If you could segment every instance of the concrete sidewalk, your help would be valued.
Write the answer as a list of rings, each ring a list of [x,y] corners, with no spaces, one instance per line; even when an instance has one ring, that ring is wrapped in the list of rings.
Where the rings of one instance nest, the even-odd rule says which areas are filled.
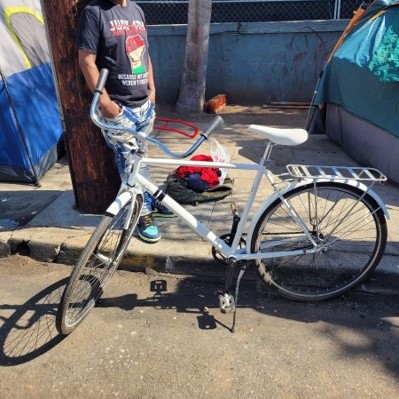
[[[37,188],[25,185],[0,183],[0,258],[16,252],[36,259],[48,262],[73,264],[101,216],[80,213],[76,207],[67,163],[63,158],[41,179],[41,186]],[[121,268],[129,270],[152,270],[189,274],[198,274],[206,276],[218,276],[224,274],[224,267],[213,259],[210,245],[196,237],[192,231],[176,219],[157,220],[163,237],[158,244],[147,244],[133,237]],[[246,163],[257,162],[265,147],[259,137],[247,131],[247,126],[252,123],[281,127],[304,127],[307,110],[288,109],[246,108],[232,106],[222,110],[221,115],[225,121],[225,127],[213,136],[231,152],[232,161]],[[386,252],[372,279],[360,289],[369,291],[399,293],[399,187],[388,184],[376,185],[374,189],[386,204],[391,217],[388,223],[388,244]],[[275,175],[284,172],[286,163],[296,163],[349,166],[358,165],[325,135],[312,135],[305,144],[295,147],[274,147],[270,168]],[[189,206],[190,211],[219,235],[228,233],[231,225],[230,202],[235,201],[239,210],[243,209],[250,186],[249,174],[244,176],[238,171],[230,171],[229,176],[234,179],[233,195],[220,202],[199,205],[195,207]],[[184,152],[192,140],[175,134],[160,133],[173,151]],[[170,170],[153,167],[152,179],[159,183],[163,182]],[[213,116],[203,115],[189,120],[203,130]],[[265,183],[256,202],[261,202],[271,190]],[[150,147],[150,156],[161,156],[160,151]],[[167,108],[161,116],[177,118]],[[209,145],[205,143],[197,153],[207,153]]]

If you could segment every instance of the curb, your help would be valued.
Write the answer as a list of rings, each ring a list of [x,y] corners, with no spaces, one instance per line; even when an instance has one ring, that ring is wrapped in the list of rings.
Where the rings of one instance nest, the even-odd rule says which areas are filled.
[[[143,272],[150,274],[166,273],[173,275],[195,276],[206,279],[210,278],[224,281],[226,266],[213,258],[210,244],[204,241],[195,241],[196,251],[193,255],[192,246],[181,244],[176,245],[176,241],[164,238],[156,244],[146,244],[133,236],[124,257],[118,269],[131,272]],[[20,230],[0,232],[0,257],[8,256],[17,253],[28,256],[38,261],[71,265],[75,263],[89,238],[91,232],[72,229],[67,229],[48,227],[42,228],[25,228]],[[370,294],[399,295],[399,273],[396,254],[386,254],[369,280],[355,289],[357,291]],[[250,266],[244,275],[244,281],[261,281],[257,276],[256,270]],[[264,287],[265,291],[270,292],[263,283],[258,286]]]

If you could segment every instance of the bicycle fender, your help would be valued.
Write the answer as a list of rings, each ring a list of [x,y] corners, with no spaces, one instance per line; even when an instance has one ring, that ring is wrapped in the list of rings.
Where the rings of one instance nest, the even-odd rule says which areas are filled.
[[[126,192],[121,193],[111,204],[106,210],[106,214],[109,214],[113,216],[117,215],[119,212],[126,204],[132,197],[132,193],[128,191],[124,191]]]
[[[246,240],[247,244],[247,248],[246,249],[247,253],[250,253],[250,245],[256,224],[259,219],[265,210],[275,201],[280,197],[274,192],[262,205],[255,214],[251,221],[248,231],[248,235]],[[355,187],[365,192],[369,195],[376,201],[378,205],[383,211],[387,219],[390,219],[389,214],[386,207],[384,203],[377,193],[370,189],[364,184],[358,181],[354,180],[345,179],[339,180],[334,180],[334,182],[344,183],[351,186]],[[305,186],[313,183],[313,180],[309,179],[304,179],[300,181],[294,181],[290,183],[285,187],[281,190],[281,194],[285,194],[299,187]],[[318,182],[329,182],[332,180],[324,179],[319,179]]]

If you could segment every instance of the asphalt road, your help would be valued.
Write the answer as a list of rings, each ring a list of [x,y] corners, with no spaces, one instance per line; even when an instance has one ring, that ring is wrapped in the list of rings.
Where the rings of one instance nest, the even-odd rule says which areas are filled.
[[[231,315],[222,315],[218,310],[216,291],[223,283],[167,275],[118,272],[111,281],[100,303],[70,336],[63,338],[57,334],[54,323],[55,315],[62,290],[71,270],[69,266],[36,262],[26,257],[14,256],[0,259],[0,395],[1,399],[58,398],[252,398],[399,398],[399,297],[374,295],[356,292],[339,299],[323,303],[296,303],[281,299],[265,291],[262,283],[245,282],[240,299],[242,304],[237,313],[237,332],[230,333]],[[157,288],[161,282],[166,285],[166,291],[161,294]]]

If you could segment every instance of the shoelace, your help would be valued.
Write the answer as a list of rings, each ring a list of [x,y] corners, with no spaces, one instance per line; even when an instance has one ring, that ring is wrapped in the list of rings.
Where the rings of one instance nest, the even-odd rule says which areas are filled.
[[[143,216],[142,217],[142,222],[145,227],[147,227],[153,224],[153,219],[151,215],[152,214],[148,214]]]

